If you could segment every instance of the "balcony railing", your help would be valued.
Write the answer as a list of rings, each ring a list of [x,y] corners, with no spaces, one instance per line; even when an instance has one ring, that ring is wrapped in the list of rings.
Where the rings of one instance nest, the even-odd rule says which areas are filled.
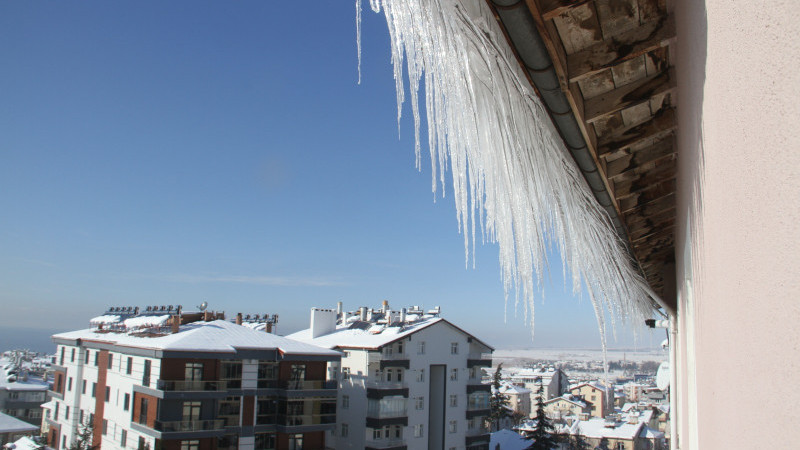
[[[301,415],[277,415],[277,423],[287,426],[303,426],[308,425],[331,424],[336,424],[336,413],[332,414],[321,414],[309,415],[305,414]]]
[[[367,381],[366,387],[370,389],[385,389],[389,390],[396,389],[404,389],[408,387],[408,384],[404,381],[400,382],[396,382],[384,381],[374,380],[376,381]]]
[[[223,391],[228,389],[228,385],[226,381],[214,380],[215,381],[193,380],[159,380],[157,384],[157,389],[165,391],[188,392],[213,391]]]
[[[337,389],[337,382],[334,380],[317,380],[305,381],[297,380],[299,381],[290,380],[288,381],[282,381],[278,384],[280,388],[290,390],[314,390]]]
[[[224,420],[193,420],[189,421],[155,421],[155,430],[163,432],[182,432],[201,431],[220,430],[224,428]]]
[[[388,449],[402,447],[406,445],[406,442],[404,438],[389,438],[385,439],[367,440],[364,447],[374,449]]]
[[[487,366],[491,366],[492,354],[490,353],[478,353],[477,352],[468,354],[467,363],[469,369],[476,366],[482,367]]]

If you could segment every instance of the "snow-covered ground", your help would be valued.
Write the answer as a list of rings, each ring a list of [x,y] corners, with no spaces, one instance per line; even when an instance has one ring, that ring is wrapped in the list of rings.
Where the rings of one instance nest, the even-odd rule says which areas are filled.
[[[584,362],[593,361],[603,361],[603,357],[602,350],[598,349],[515,349],[511,350],[499,349],[494,351],[492,356],[494,361],[499,362],[518,359],[523,360],[566,361],[580,361]],[[634,350],[608,349],[607,356],[609,361],[620,361],[624,360],[637,362],[650,361],[663,361],[668,359],[668,353],[660,349]]]

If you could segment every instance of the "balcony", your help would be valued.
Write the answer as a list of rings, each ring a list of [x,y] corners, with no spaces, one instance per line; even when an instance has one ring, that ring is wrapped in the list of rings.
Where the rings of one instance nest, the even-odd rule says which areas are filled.
[[[386,438],[388,439],[367,440],[365,444],[365,450],[407,450],[407,445],[404,438]]]
[[[159,380],[157,383],[157,389],[169,392],[195,392],[218,391],[226,391],[228,388],[227,382],[218,380],[211,381],[197,380]]]
[[[471,353],[468,355],[467,364],[467,368],[477,367],[491,367],[492,363],[492,353]]]
[[[367,393],[367,398],[372,399],[380,399],[389,396],[400,396],[408,398],[409,393],[407,384],[403,382],[373,381],[369,381],[366,383]]]
[[[283,415],[277,415],[277,423],[288,427],[297,426],[304,426],[317,425],[332,424],[336,424],[336,413],[331,414],[305,414]]]
[[[408,426],[407,409],[407,399],[397,396],[393,397],[387,397],[379,399],[368,399],[367,418],[366,423],[369,428],[378,428],[389,425],[401,425]]]
[[[188,421],[156,421],[154,428],[156,431],[167,432],[185,432],[208,431],[222,430],[224,427],[224,420],[192,420]]]
[[[467,394],[472,394],[476,392],[482,392],[491,393],[491,384],[471,383],[472,384],[467,384],[466,388]]]

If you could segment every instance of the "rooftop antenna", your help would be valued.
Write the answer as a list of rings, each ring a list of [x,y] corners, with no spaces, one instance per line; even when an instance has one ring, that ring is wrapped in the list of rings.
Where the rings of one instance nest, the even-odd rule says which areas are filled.
[[[206,310],[208,305],[207,301],[203,301],[198,307],[198,308],[200,311],[204,311]]]

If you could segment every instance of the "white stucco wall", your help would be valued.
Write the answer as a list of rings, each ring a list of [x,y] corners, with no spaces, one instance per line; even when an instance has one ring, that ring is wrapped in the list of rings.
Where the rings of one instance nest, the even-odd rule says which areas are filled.
[[[679,172],[678,177],[676,252],[677,285],[679,293],[678,423],[681,449],[754,448],[796,448],[796,416],[788,410],[800,399],[800,387],[795,383],[800,365],[797,350],[800,345],[800,264],[800,134],[798,130],[800,78],[796,65],[800,58],[800,22],[796,1],[786,0],[745,2],[677,0],[674,7],[677,21],[678,123]],[[778,389],[771,392],[753,391],[753,381],[765,377]]]

